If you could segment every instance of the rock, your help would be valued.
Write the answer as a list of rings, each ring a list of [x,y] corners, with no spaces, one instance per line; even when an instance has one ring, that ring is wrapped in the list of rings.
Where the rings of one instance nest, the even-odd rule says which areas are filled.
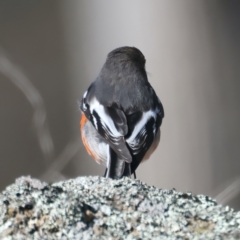
[[[0,239],[106,239],[204,239],[229,239],[240,239],[240,213],[228,207],[223,207],[207,196],[199,195],[195,196],[190,193],[182,193],[175,190],[164,190],[149,186],[140,181],[127,178],[113,180],[100,177],[82,177],[52,184],[50,185],[28,177],[22,177],[0,194]]]

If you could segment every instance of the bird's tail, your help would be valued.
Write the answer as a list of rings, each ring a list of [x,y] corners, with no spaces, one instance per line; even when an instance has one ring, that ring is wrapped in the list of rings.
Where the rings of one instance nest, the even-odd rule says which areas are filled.
[[[131,176],[131,172],[130,165],[129,163],[125,162],[125,160],[119,158],[119,156],[110,148],[110,157],[106,171],[104,176],[110,178],[114,179],[118,179],[124,176],[128,176],[129,177]]]

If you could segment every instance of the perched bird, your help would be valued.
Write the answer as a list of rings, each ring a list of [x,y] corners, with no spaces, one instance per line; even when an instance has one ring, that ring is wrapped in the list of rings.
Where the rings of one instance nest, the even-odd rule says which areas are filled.
[[[106,166],[105,177],[117,179],[123,176],[130,176],[134,174],[136,178],[135,172],[140,163],[149,158],[151,154],[156,148],[160,140],[160,128],[164,114],[164,110],[162,104],[148,80],[145,68],[145,58],[141,51],[134,47],[121,47],[112,51],[107,55],[107,59],[95,81],[90,86],[84,94],[80,104],[80,108],[82,112],[82,117],[80,121],[80,128],[83,143],[87,151],[94,159],[98,163]]]

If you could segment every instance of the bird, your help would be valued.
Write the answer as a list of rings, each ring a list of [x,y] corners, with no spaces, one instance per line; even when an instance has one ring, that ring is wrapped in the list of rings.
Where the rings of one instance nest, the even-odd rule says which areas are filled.
[[[160,128],[164,114],[163,105],[150,84],[148,78],[145,68],[146,59],[141,51],[135,47],[124,46],[114,49],[108,54],[105,62],[99,74],[94,82],[92,82],[80,101],[80,109],[82,113],[80,123],[80,130],[83,143],[89,155],[98,163],[106,167],[104,175],[106,178],[119,179],[125,176],[130,178],[133,174],[136,179],[136,170],[140,164],[148,159],[158,146],[160,139]]]

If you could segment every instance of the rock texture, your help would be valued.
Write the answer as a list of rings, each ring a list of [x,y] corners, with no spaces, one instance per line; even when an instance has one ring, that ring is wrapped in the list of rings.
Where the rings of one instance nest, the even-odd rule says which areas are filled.
[[[0,239],[123,239],[215,239],[240,239],[240,213],[228,207],[222,207],[209,197],[201,195],[194,196],[190,193],[182,193],[175,190],[164,190],[149,186],[140,181],[127,178],[116,180],[107,179],[100,177],[82,177],[50,185],[28,177],[22,177],[0,194]]]

